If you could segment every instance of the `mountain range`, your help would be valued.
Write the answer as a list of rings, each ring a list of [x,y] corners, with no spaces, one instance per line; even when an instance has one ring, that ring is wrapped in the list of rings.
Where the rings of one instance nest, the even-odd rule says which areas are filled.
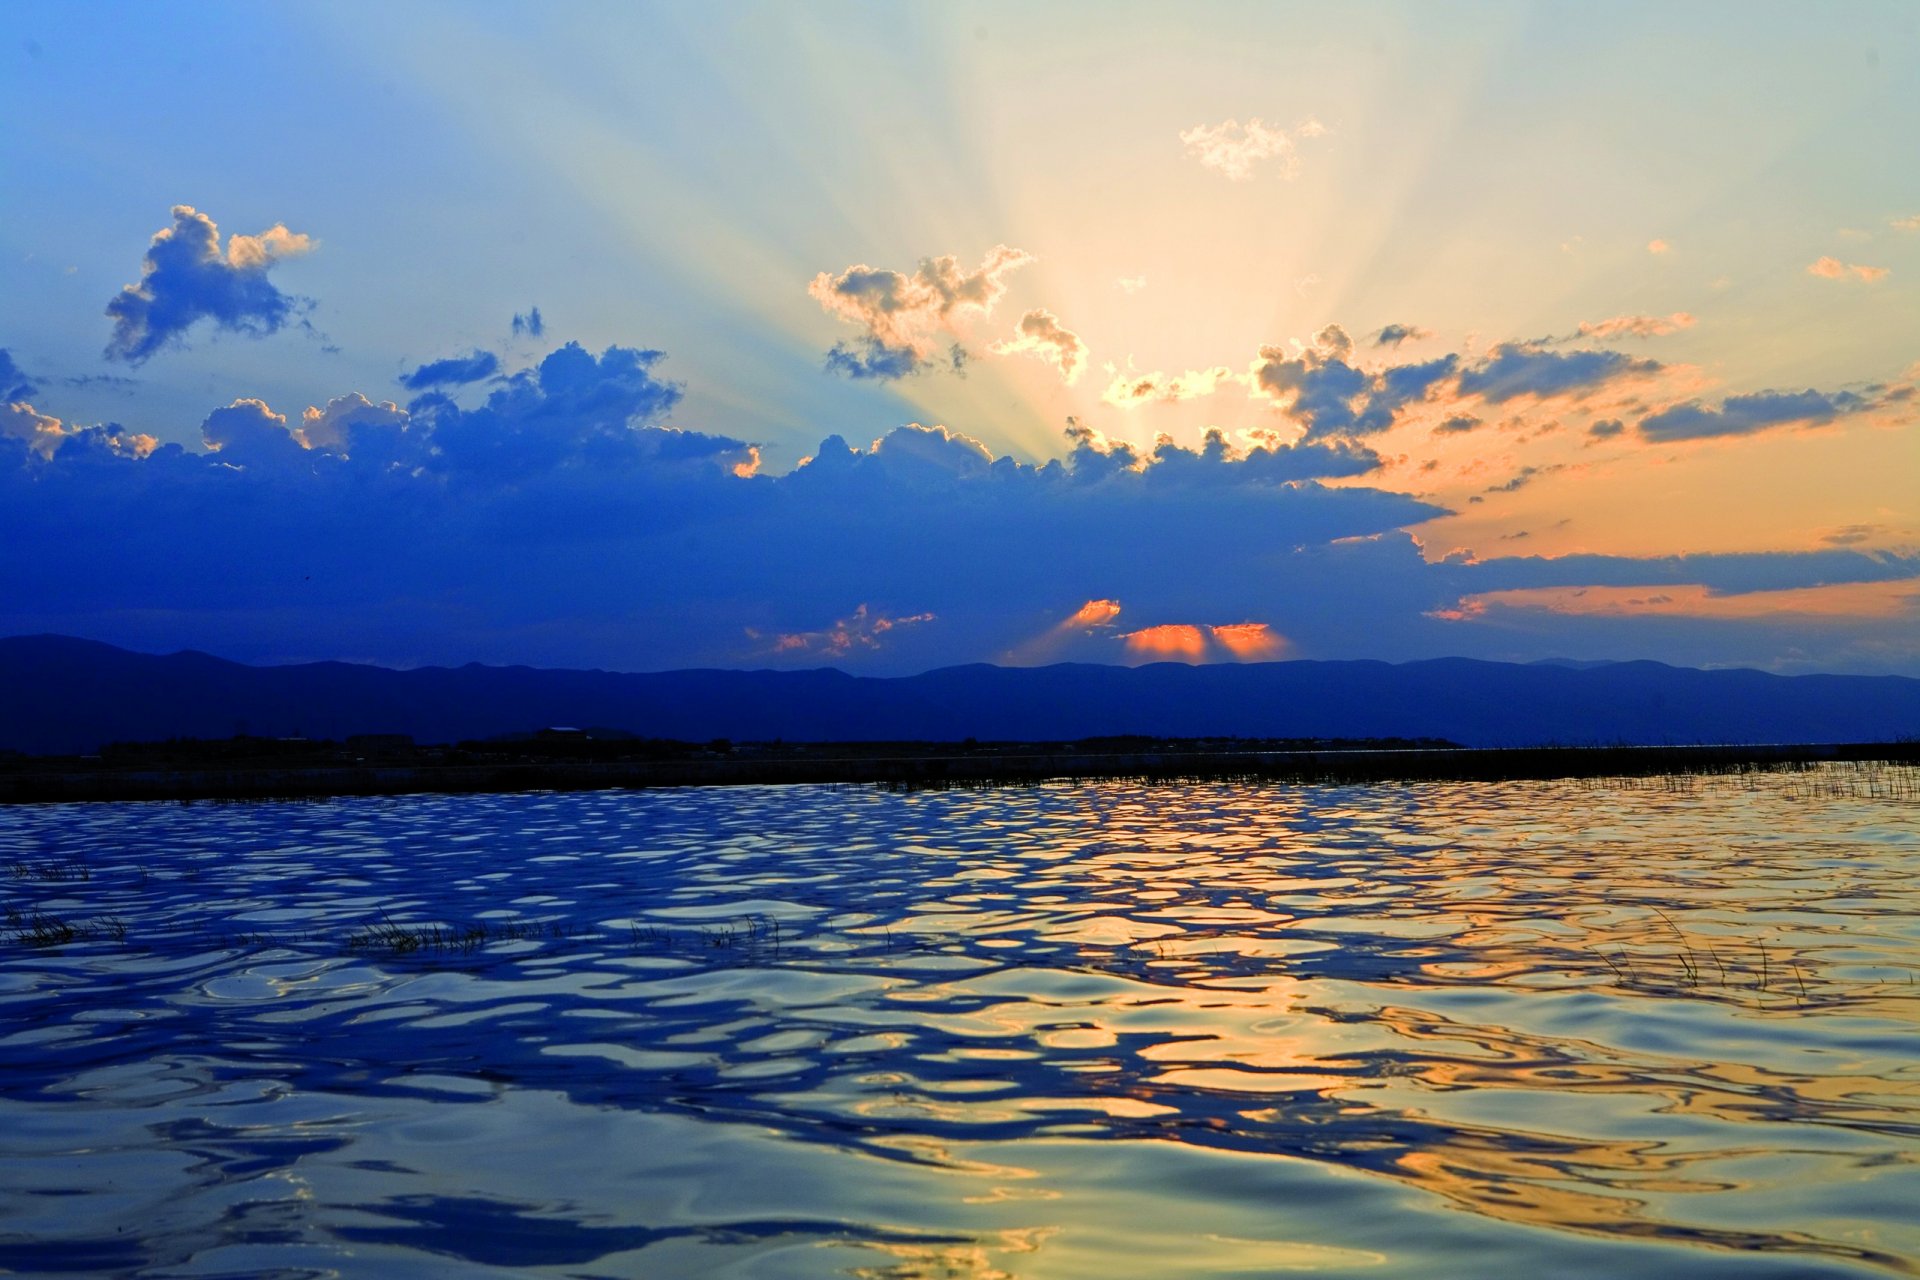
[[[483,666],[401,669],[335,662],[253,667],[193,651],[154,656],[68,636],[0,637],[0,749],[39,754],[89,753],[110,742],[245,734],[337,739],[360,733],[402,733],[426,743],[483,738],[552,726],[603,727],[689,741],[1055,741],[1124,733],[1165,737],[1440,738],[1471,746],[1892,741],[1920,737],[1920,679],[1893,676],[1775,675],[1753,670],[1696,670],[1648,662],[1511,664],[1452,658],[1394,664],[1375,661],[1303,661],[1197,666],[1165,662],[1137,667],[1070,664],[1023,668],[969,665],[892,678],[861,677],[834,670],[692,670],[640,673]]]

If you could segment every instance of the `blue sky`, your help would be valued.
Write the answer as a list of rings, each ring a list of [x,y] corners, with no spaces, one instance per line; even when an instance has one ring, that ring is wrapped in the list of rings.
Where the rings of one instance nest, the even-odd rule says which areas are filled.
[[[0,153],[13,180],[0,224],[0,537],[0,630],[62,630],[145,648],[198,647],[246,658],[579,663],[621,668],[817,664],[890,672],[961,661],[1578,656],[1920,674],[1920,445],[1920,182],[1906,158],[1920,129],[1920,12],[1908,4],[1792,5],[959,6],[346,5],[107,7],[11,7]]]

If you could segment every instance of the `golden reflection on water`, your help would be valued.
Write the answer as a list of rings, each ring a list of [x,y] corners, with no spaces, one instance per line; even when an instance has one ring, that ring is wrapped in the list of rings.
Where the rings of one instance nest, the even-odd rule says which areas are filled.
[[[338,1235],[381,1203],[407,1227],[352,1227],[353,1239],[474,1258],[476,1197],[423,1206],[399,1179],[349,1206],[314,1189],[377,1138],[339,1123],[339,1099],[373,1092],[427,1134],[478,1104],[556,1095],[589,1114],[672,1118],[697,1133],[737,1131],[833,1160],[727,1214],[684,1210],[689,1187],[730,1186],[742,1159],[626,1151],[628,1200],[542,1186],[540,1138],[497,1195],[500,1221],[628,1222],[605,1245],[653,1266],[814,1241],[808,1273],[895,1277],[1433,1270],[1404,1222],[1488,1257],[1522,1256],[1510,1227],[1657,1246],[1655,1270],[1677,1275],[1705,1253],[1786,1259],[1784,1275],[1920,1272],[1920,1113],[1920,770],[1880,766],[1704,779],[1355,787],[1070,785],[909,795],[817,788],[142,810],[146,846],[90,811],[0,814],[0,846],[84,848],[95,873],[83,883],[13,880],[9,908],[128,922],[61,949],[12,945],[0,954],[0,1051],[34,1063],[0,1097],[24,1122],[52,1103],[153,1118],[150,1156],[198,1153],[171,1213],[261,1169],[303,1189],[292,1218]],[[318,1105],[323,1143],[304,1121],[211,1128],[192,1098],[261,1079]],[[1365,1197],[1333,1172],[1472,1213],[1430,1218],[1422,1199],[1328,1213],[1228,1188],[1252,1163],[1295,1196]],[[463,951],[369,943],[374,914],[408,928],[489,920],[501,931]],[[381,1156],[414,1177],[466,1185],[421,1142]],[[1608,1273],[1570,1243],[1526,1256],[1565,1275]],[[7,1214],[47,1213],[0,1183],[0,1268],[9,1264]],[[179,1264],[205,1249],[178,1234],[148,1257]],[[99,1161],[51,1138],[16,1153]],[[194,1095],[167,1086],[193,1060]]]

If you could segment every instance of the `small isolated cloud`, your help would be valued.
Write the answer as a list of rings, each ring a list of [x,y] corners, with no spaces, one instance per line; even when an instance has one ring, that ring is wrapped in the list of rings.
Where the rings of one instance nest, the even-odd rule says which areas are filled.
[[[425,363],[398,378],[399,384],[410,390],[421,391],[440,386],[464,385],[483,380],[498,374],[501,361],[491,352],[475,350],[467,354]]]
[[[1243,126],[1236,118],[1214,125],[1202,124],[1181,132],[1179,136],[1189,156],[1234,182],[1251,179],[1255,167],[1269,161],[1275,162],[1279,176],[1290,179],[1297,174],[1296,139],[1320,137],[1326,130],[1317,120],[1308,119],[1291,134],[1251,117]]]
[[[1296,292],[1303,296],[1315,289],[1322,283],[1321,278],[1316,273],[1309,273],[1296,280]]]
[[[1126,294],[1130,296],[1136,294],[1146,288],[1148,281],[1144,275],[1139,276],[1121,277],[1116,281],[1116,285]]]
[[[1830,531],[1821,537],[1822,543],[1833,546],[1853,546],[1871,541],[1886,534],[1885,526],[1874,524],[1849,524]]]
[[[1435,434],[1458,434],[1471,431],[1483,424],[1482,420],[1475,416],[1464,414],[1456,414],[1448,417],[1434,428]]]
[[[779,634],[772,645],[772,652],[787,657],[809,655],[830,658],[844,657],[857,652],[880,650],[884,644],[883,637],[893,630],[935,621],[935,615],[930,612],[906,616],[888,616],[872,610],[862,602],[849,617],[843,618],[818,631]]]
[[[1120,602],[1112,599],[1090,599],[1065,620],[1063,626],[1074,629],[1092,629],[1109,625],[1121,612]]]
[[[19,369],[8,349],[0,348],[0,405],[29,400],[38,391],[38,384]]]
[[[1612,438],[1621,434],[1625,431],[1625,423],[1619,419],[1602,419],[1591,423],[1587,429],[1587,434],[1591,439],[1600,440]]]
[[[200,319],[211,319],[219,329],[256,335],[272,334],[288,324],[300,301],[280,291],[267,277],[273,261],[310,252],[315,242],[278,224],[257,236],[233,235],[222,250],[217,224],[189,205],[172,208],[173,225],[155,234],[143,261],[141,281],[126,286],[107,304],[106,313],[115,323],[105,356],[137,365],[166,346],[183,342],[186,332]]]
[[[1920,214],[1890,220],[1890,225],[1897,230],[1912,232],[1920,231]]]
[[[1822,256],[1806,267],[1807,274],[1826,279],[1838,280],[1853,279],[1871,284],[1886,278],[1890,273],[1890,268],[1858,264],[1850,264],[1829,256]]]
[[[1418,341],[1432,337],[1432,331],[1413,325],[1395,323],[1384,326],[1375,336],[1373,343],[1374,347],[1397,346],[1408,340]]]
[[[1673,247],[1667,240],[1656,238],[1649,241],[1646,246],[1647,252],[1654,255],[1663,255],[1669,253]]]
[[[1610,340],[1625,337],[1647,338],[1664,336],[1693,327],[1697,318],[1686,312],[1675,312],[1668,316],[1622,315],[1599,321],[1586,321],[1579,325],[1576,337],[1603,340]]]
[[[1718,409],[1708,408],[1695,401],[1681,404],[1643,418],[1639,424],[1640,434],[1647,439],[1661,442],[1747,434],[1785,425],[1815,426],[1873,407],[1874,402],[1856,393],[1844,391],[1829,393],[1809,389],[1799,392],[1770,391],[1726,397]]]
[[[1036,308],[1026,312],[1018,324],[1013,338],[996,344],[991,349],[997,354],[1030,354],[1053,363],[1068,384],[1074,383],[1084,368],[1088,349],[1077,334],[1061,325],[1057,317],[1048,310]]]
[[[536,338],[543,336],[546,328],[539,306],[532,306],[527,313],[517,313],[512,317],[511,332],[514,337],[526,336]]]
[[[970,312],[986,317],[1006,290],[1005,275],[1033,261],[1032,254],[1001,244],[989,252],[978,269],[965,272],[954,255],[922,260],[913,275],[856,263],[837,275],[821,272],[809,283],[808,293],[830,314],[865,331],[858,338],[836,344],[827,357],[827,368],[850,377],[892,379],[935,365],[937,353],[957,331],[957,323]]]
[[[1235,381],[1232,370],[1224,366],[1169,375],[1161,371],[1139,372],[1131,368],[1121,371],[1108,365],[1113,375],[1102,396],[1104,402],[1124,410],[1155,402],[1176,402],[1210,395],[1222,385]]]

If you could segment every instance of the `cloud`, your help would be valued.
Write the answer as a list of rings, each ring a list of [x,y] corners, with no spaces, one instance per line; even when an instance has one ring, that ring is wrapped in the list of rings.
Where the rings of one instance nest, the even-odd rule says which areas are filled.
[[[863,650],[872,651],[882,649],[886,634],[898,628],[915,626],[936,621],[935,614],[929,613],[892,617],[870,610],[868,603],[860,603],[852,614],[816,631],[784,633],[774,639],[770,653],[787,657],[844,658]],[[749,630],[750,637],[758,638],[758,632]]]
[[[1723,620],[1752,620],[1784,616],[1881,620],[1920,619],[1920,576],[1893,581],[1820,585],[1739,592],[1720,592],[1701,584],[1616,586],[1548,587],[1489,592],[1466,597],[1444,615],[1451,621],[1485,617],[1493,610],[1530,611],[1577,617],[1675,617]]]
[[[1235,661],[1267,661],[1283,656],[1287,642],[1267,624],[1259,621],[1212,625],[1178,623],[1160,624],[1121,634],[1117,637],[1125,647],[1126,655],[1132,661],[1177,661],[1200,663],[1222,660]]]
[[[1647,439],[1663,442],[1752,433],[1784,425],[1818,425],[1874,407],[1874,401],[1847,390],[1829,393],[1809,389],[1799,392],[1770,391],[1726,397],[1718,409],[1708,408],[1695,401],[1675,406],[1640,419],[1639,433]]]
[[[532,306],[527,313],[517,313],[513,315],[511,323],[511,332],[514,337],[526,336],[537,338],[544,336],[546,328],[539,306]]]
[[[922,260],[913,275],[857,264],[835,275],[821,271],[809,284],[808,293],[830,314],[865,331],[860,337],[836,345],[828,354],[828,368],[847,376],[892,379],[932,366],[935,352],[959,332],[957,325],[970,314],[987,317],[1007,288],[1005,276],[1034,260],[1030,254],[1001,244],[989,252],[978,269],[965,272],[954,255]]]
[[[1829,256],[1822,256],[1807,266],[1806,273],[1817,277],[1835,280],[1854,279],[1871,284],[1886,278],[1890,273],[1890,268],[1846,263]]]
[[[106,356],[138,365],[165,347],[182,343],[188,330],[201,319],[211,319],[219,330],[256,335],[272,334],[288,324],[301,303],[273,286],[267,275],[274,260],[310,252],[315,242],[278,224],[257,236],[233,235],[222,252],[217,224],[188,205],[173,207],[173,225],[155,234],[143,261],[141,281],[127,286],[107,304],[106,314],[115,321]]]
[[[1290,179],[1297,174],[1296,138],[1320,137],[1326,130],[1317,120],[1309,119],[1296,129],[1291,137],[1284,130],[1268,125],[1258,118],[1249,118],[1244,125],[1234,118],[1215,125],[1202,124],[1181,132],[1179,136],[1189,156],[1233,181],[1245,181],[1252,177],[1255,166],[1274,160],[1279,176]]]
[[[1147,278],[1143,275],[1138,276],[1122,277],[1116,281],[1116,285],[1127,295],[1132,296],[1147,287]]]
[[[1377,347],[1388,346],[1397,346],[1408,340],[1423,340],[1433,336],[1432,331],[1413,325],[1393,323],[1385,326],[1375,334],[1373,345]]]
[[[1587,434],[1591,439],[1600,440],[1612,438],[1621,434],[1625,431],[1625,425],[1622,420],[1615,418],[1598,420],[1588,425]]]
[[[1581,322],[1575,337],[1605,341],[1623,337],[1649,338],[1668,335],[1695,326],[1696,318],[1688,312],[1675,312],[1668,316],[1623,315],[1596,322]]]
[[[1064,627],[1075,629],[1090,629],[1108,625],[1121,613],[1121,606],[1118,601],[1105,599],[1087,601],[1063,622]]]
[[[998,455],[962,431],[907,424],[859,447],[834,437],[785,475],[763,473],[753,443],[673,427],[678,393],[657,350],[566,346],[499,382],[472,408],[430,391],[406,407],[346,393],[300,414],[245,396],[204,415],[199,449],[14,413],[0,431],[0,545],[34,548],[33,555],[0,557],[0,634],[59,630],[162,651],[191,646],[262,661],[348,653],[387,662],[523,661],[622,668],[823,664],[897,672],[992,658],[1051,635],[1048,660],[1110,661],[1167,647],[1211,660],[1241,657],[1603,656],[1651,652],[1669,660],[1769,660],[1798,649],[1834,665],[1888,663],[1873,646],[1910,633],[1910,620],[1715,622],[1713,634],[1679,616],[1601,617],[1487,606],[1479,619],[1437,616],[1473,596],[1540,588],[1702,586],[1716,592],[1781,590],[1920,577],[1920,559],[1842,549],[1734,557],[1516,557],[1430,562],[1407,530],[1449,512],[1379,484],[1383,460],[1347,435],[1282,444],[1289,427],[1140,448],[1070,424],[1063,456],[1037,465]],[[1351,416],[1403,380],[1369,367]],[[1354,349],[1329,332],[1312,349],[1322,367]]]
[[[1275,346],[1263,347],[1251,374],[1255,393],[1273,401],[1278,408],[1306,426],[1306,441],[1337,435],[1361,435],[1382,432],[1393,425],[1402,409],[1423,399],[1457,370],[1459,358],[1450,354],[1424,363],[1392,366],[1375,373],[1352,365],[1353,341],[1338,324],[1328,324],[1315,335],[1312,345],[1293,351]]]
[[[996,344],[991,349],[997,354],[1032,354],[1053,364],[1069,385],[1076,381],[1084,367],[1088,349],[1078,335],[1062,326],[1054,314],[1044,309],[1036,308],[1025,313],[1018,325],[1013,338]]]
[[[1490,403],[1501,403],[1523,395],[1541,397],[1585,393],[1619,377],[1657,372],[1663,366],[1652,360],[1637,360],[1618,352],[1599,350],[1555,352],[1524,344],[1508,343],[1495,346],[1484,361],[1461,372],[1457,387],[1462,394],[1480,396]]]
[[[1210,628],[1211,638],[1236,658],[1243,661],[1269,661],[1284,656],[1287,642],[1267,624],[1258,621],[1215,625]]]
[[[51,459],[68,433],[60,419],[36,411],[31,404],[16,400],[0,405],[0,438],[15,440],[24,444],[28,450],[43,459]]]
[[[1189,624],[1159,624],[1124,634],[1119,637],[1131,655],[1144,661],[1167,660],[1198,662],[1205,658],[1207,650],[1206,637],[1201,627]]]
[[[1910,216],[1891,219],[1890,224],[1893,228],[1903,231],[1920,231],[1920,213]]]
[[[139,459],[153,452],[158,443],[154,436],[128,432],[116,422],[91,427],[66,423],[56,417],[39,412],[30,404],[17,400],[0,404],[0,441],[13,441],[24,449],[23,461],[31,465],[49,463],[58,455],[88,454]],[[6,466],[4,451],[0,451],[0,467]]]
[[[1654,255],[1663,255],[1671,252],[1672,246],[1667,240],[1656,238],[1649,241],[1646,246],[1647,252]]]
[[[277,471],[307,465],[309,452],[287,427],[287,419],[259,399],[243,398],[209,414],[201,425],[202,438],[207,449],[220,463],[258,471]]]
[[[1474,415],[1456,414],[1448,417],[1434,428],[1435,434],[1456,434],[1468,432],[1482,425],[1482,420]]]
[[[475,349],[466,355],[452,357],[425,363],[395,380],[409,390],[420,391],[440,386],[469,384],[492,377],[500,370],[500,361],[494,353]]]
[[[1175,402],[1211,395],[1223,385],[1232,383],[1236,380],[1231,369],[1223,365],[1171,375],[1161,371],[1137,372],[1130,367],[1123,372],[1108,366],[1112,376],[1101,398],[1106,403],[1124,410],[1155,402]]]
[[[330,399],[324,409],[310,406],[304,411],[301,426],[294,434],[302,447],[361,457],[374,446],[379,433],[397,433],[406,430],[411,415],[392,402],[374,403],[358,392]]]
[[[27,401],[38,391],[38,384],[27,376],[17,365],[7,348],[0,348],[0,404]]]

